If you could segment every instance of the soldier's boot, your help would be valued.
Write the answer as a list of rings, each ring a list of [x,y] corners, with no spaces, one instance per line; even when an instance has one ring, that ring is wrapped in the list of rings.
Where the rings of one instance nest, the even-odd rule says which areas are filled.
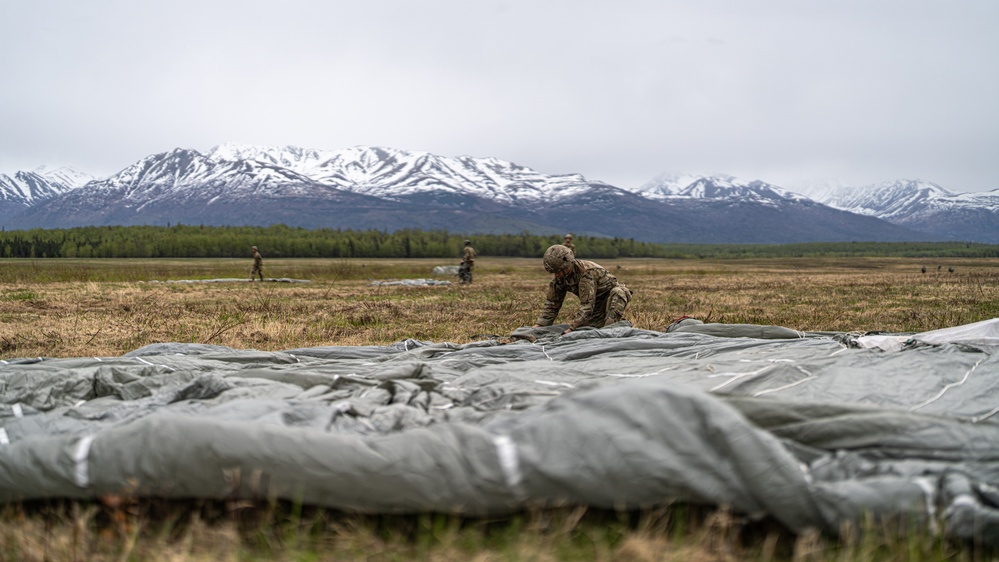
[[[604,325],[609,325],[620,321],[623,317],[624,312],[627,306],[630,301],[631,293],[626,287],[620,285],[611,289],[608,299],[607,313]]]

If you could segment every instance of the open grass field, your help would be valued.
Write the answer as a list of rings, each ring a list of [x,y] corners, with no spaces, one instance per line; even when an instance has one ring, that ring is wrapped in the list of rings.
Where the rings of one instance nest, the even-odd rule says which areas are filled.
[[[548,277],[538,260],[484,258],[478,259],[472,286],[371,286],[371,280],[430,278],[432,266],[452,264],[441,260],[264,260],[265,277],[303,279],[310,283],[173,283],[167,281],[248,277],[250,260],[0,260],[0,358],[114,356],[156,342],[208,343],[244,349],[277,350],[316,346],[389,344],[406,339],[461,343],[503,336],[538,319]],[[49,503],[0,507],[0,560],[580,560],[979,560],[996,555],[970,545],[947,543],[928,535],[900,533],[896,525],[872,524],[838,538],[791,535],[766,522],[749,524],[721,510],[676,506],[641,514],[611,514],[576,508],[533,513],[501,521],[470,521],[448,516],[358,517],[287,505],[101,505]],[[798,258],[747,260],[598,260],[636,293],[625,317],[639,328],[661,330],[684,314],[709,322],[780,325],[802,331],[919,332],[999,317],[999,259]],[[578,301],[570,296],[561,318],[574,313]]]
[[[5,260],[0,263],[0,359],[43,356],[58,357],[118,355],[154,342],[206,343],[265,351],[315,346],[388,344],[407,339],[461,343],[510,333],[514,328],[535,323],[541,307],[548,278],[538,260],[485,258],[479,259],[472,286],[371,286],[371,280],[428,278],[440,260],[269,260],[264,264],[266,277],[302,279],[310,283],[170,283],[166,281],[248,277],[248,260]],[[636,293],[625,317],[639,328],[661,330],[684,314],[710,322],[780,325],[803,331],[883,331],[918,332],[999,317],[999,260],[971,259],[941,261],[894,258],[801,258],[748,260],[611,260],[601,263]],[[577,301],[570,295],[562,315],[575,313]]]

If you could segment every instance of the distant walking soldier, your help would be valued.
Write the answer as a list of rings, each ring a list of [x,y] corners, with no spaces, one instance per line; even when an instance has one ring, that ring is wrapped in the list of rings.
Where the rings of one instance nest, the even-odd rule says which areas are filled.
[[[547,290],[545,305],[536,326],[549,326],[553,324],[562,306],[566,293],[574,293],[579,297],[580,307],[577,317],[569,322],[567,332],[582,326],[602,327],[620,321],[632,295],[631,291],[617,280],[615,276],[595,262],[575,259],[571,250],[563,245],[553,245],[545,252],[543,262],[545,270],[554,275]]]
[[[563,245],[568,248],[569,248],[575,258],[576,255],[576,246],[572,242],[573,238],[571,234],[567,233],[565,237]]]
[[[253,266],[250,275],[250,282],[254,281],[254,276],[259,276],[260,282],[265,281],[262,272],[262,257],[258,250],[257,246],[252,246],[253,260]]]
[[[465,240],[462,257],[462,261],[459,267],[459,280],[460,284],[471,284],[473,276],[472,272],[474,264],[474,260],[476,255],[474,249],[471,245],[470,240]]]

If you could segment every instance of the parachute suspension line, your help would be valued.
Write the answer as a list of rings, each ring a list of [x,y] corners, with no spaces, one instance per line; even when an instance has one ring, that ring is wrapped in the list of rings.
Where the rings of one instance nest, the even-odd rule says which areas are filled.
[[[779,392],[817,378],[816,376],[800,366],[795,365],[794,368],[806,375],[806,378],[775,388],[763,390],[752,394],[756,397],[773,392]]]
[[[999,410],[999,405],[993,409],[985,414],[975,417],[971,419],[972,423],[977,423],[985,420],[996,414]]]
[[[982,362],[985,359],[980,359],[968,370],[960,381],[946,385],[944,388],[933,397],[920,404],[914,406],[909,409],[910,412],[924,407],[938,400],[950,389],[964,384],[969,379],[971,375]]]
[[[546,350],[544,345],[539,345],[535,342],[531,342],[532,345],[535,345],[540,347],[542,352],[549,360],[550,361],[554,362],[554,358],[553,360],[548,354]]]
[[[763,373],[773,368],[772,364],[764,367],[755,371],[744,373],[721,373],[710,376],[713,377],[720,377],[725,376],[730,377],[730,379],[708,390],[714,392],[738,380],[749,377],[754,377]]]

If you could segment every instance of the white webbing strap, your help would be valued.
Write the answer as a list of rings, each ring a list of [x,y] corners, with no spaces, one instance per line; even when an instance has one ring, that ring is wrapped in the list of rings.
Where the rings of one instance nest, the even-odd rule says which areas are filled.
[[[516,446],[512,439],[507,435],[497,435],[492,438],[497,454],[499,463],[507,487],[515,498],[519,501],[526,499],[526,493],[522,487],[523,475],[520,468],[519,457]]]
[[[91,435],[87,435],[79,439],[74,447],[71,457],[74,463],[74,481],[80,488],[85,488],[89,486],[89,471],[88,462],[89,452],[95,436]]]

